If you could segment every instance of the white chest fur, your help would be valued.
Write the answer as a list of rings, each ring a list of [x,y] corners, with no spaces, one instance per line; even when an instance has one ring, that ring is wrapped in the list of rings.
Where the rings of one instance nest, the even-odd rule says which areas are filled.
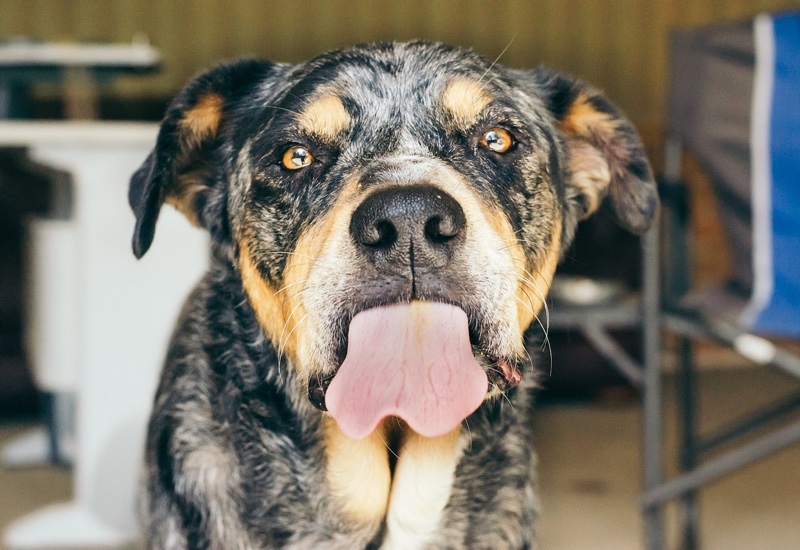
[[[442,520],[444,509],[450,497],[456,467],[462,456],[464,447],[460,427],[440,437],[426,438],[408,430],[401,436],[395,469],[392,474],[389,465],[388,430],[383,424],[370,436],[362,440],[353,440],[344,435],[331,418],[326,424],[327,481],[338,507],[354,522],[377,529],[385,518],[387,530],[382,549],[387,550],[411,550],[421,548],[433,538]]]
[[[412,432],[406,434],[401,446],[393,478],[386,519],[387,533],[382,549],[387,550],[411,550],[423,547],[433,536],[440,524],[445,507],[450,497],[456,467],[463,451],[463,446],[459,443],[460,427],[448,434],[435,438],[425,438]]]

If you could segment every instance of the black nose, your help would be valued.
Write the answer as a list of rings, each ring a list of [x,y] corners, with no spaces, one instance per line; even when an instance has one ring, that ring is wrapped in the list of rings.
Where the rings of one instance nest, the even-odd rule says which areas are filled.
[[[440,268],[448,263],[456,247],[463,241],[466,223],[463,210],[455,199],[441,190],[431,186],[406,186],[389,188],[375,192],[360,204],[351,217],[350,232],[357,246],[368,255],[377,268],[402,271],[410,266],[414,268]]]

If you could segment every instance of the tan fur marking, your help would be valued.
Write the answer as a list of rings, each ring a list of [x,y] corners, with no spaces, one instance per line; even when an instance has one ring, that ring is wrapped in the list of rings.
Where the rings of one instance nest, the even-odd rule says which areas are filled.
[[[517,313],[520,330],[525,331],[542,310],[560,258],[560,248],[561,222],[554,224],[551,244],[543,259],[535,266],[528,265],[523,271],[523,263],[516,262],[519,267],[519,274],[520,279],[517,291]],[[542,323],[546,325],[546,319],[542,319]],[[530,304],[530,309],[525,306]]]
[[[216,134],[221,119],[224,102],[223,98],[219,95],[215,93],[210,93],[200,98],[194,106],[186,111],[179,124],[181,128],[188,131],[191,138],[199,141],[205,138]]]
[[[581,218],[584,219],[594,213],[599,207],[606,193],[611,181],[611,171],[607,161],[600,151],[584,140],[571,140],[567,145],[568,164],[571,176],[571,181],[586,200],[586,211]]]
[[[181,134],[180,142],[181,148],[181,154],[179,158],[179,170],[187,169],[192,158],[192,150],[199,145],[202,141],[213,137],[217,132],[221,118],[224,101],[222,97],[215,93],[208,93],[200,98],[193,107],[187,110],[178,124]],[[184,172],[179,175],[176,182],[167,189],[164,202],[173,206],[180,212],[195,226],[200,225],[195,208],[195,197],[205,190],[203,169]]]
[[[440,437],[426,438],[409,429],[405,431],[395,470],[387,518],[387,536],[382,548],[386,550],[417,548],[422,548],[438,527],[445,507],[449,499],[456,468],[461,455],[459,444],[460,426],[451,432]]]
[[[195,197],[206,189],[205,185],[201,183],[203,176],[195,172],[190,172],[178,176],[177,185],[170,189],[164,200],[164,202],[174,207],[186,217],[193,226],[200,227],[200,222],[198,218],[198,213],[195,209]]]
[[[317,135],[326,140],[334,140],[351,125],[351,118],[340,98],[335,95],[326,95],[313,101],[304,107],[297,119],[298,124],[308,132]]]
[[[391,474],[389,466],[386,429],[382,425],[368,437],[362,440],[350,439],[342,432],[334,420],[329,417],[324,420],[326,463],[326,476],[330,490],[349,519],[362,524],[376,523],[381,521],[386,513],[391,483]]]
[[[501,212],[493,212],[489,218],[492,229],[508,244],[503,248],[511,255],[517,271],[516,311],[518,324],[520,331],[524,332],[543,308],[560,256],[560,240],[562,227],[559,219],[555,217],[551,232],[551,241],[541,260],[533,264],[526,259],[526,255],[506,217]]]
[[[589,95],[582,94],[577,97],[568,110],[559,126],[564,133],[572,136],[595,140],[599,138],[603,140],[611,139],[618,126],[618,121],[610,115],[596,110],[589,101]]]
[[[491,97],[479,82],[462,77],[454,77],[448,84],[443,95],[443,104],[450,112],[459,126],[470,126],[482,111],[491,101]]]
[[[567,138],[567,154],[572,183],[585,199],[586,211],[583,218],[587,217],[596,211],[601,203],[611,182],[612,172],[609,162],[617,159],[612,146],[619,123],[618,119],[606,113],[598,111],[591,105],[588,95],[584,93],[578,96],[569,109],[560,124],[560,128]]]
[[[351,182],[346,184],[336,203],[331,209],[330,213],[302,232],[293,251],[289,256],[285,266],[281,288],[275,289],[260,275],[252,257],[252,251],[247,236],[241,239],[239,245],[240,250],[239,265],[244,287],[261,326],[278,350],[290,357],[301,376],[308,376],[307,359],[313,356],[315,351],[313,338],[306,337],[307,311],[302,296],[311,272],[332,237],[337,234],[346,234],[350,216],[354,208],[352,198],[358,186]]]
[[[317,262],[337,239],[349,239],[349,225],[350,217],[355,207],[354,197],[358,191],[358,185],[354,180],[346,183],[335,204],[331,209],[327,216],[312,226],[301,235],[287,266],[284,285],[296,281],[304,281],[301,286],[305,287],[307,281],[313,277],[312,270]],[[309,374],[308,366],[316,353],[317,342],[307,329],[309,323],[307,322],[294,333],[298,346],[296,367],[302,378]],[[300,306],[302,313],[296,313],[295,317],[298,321],[304,318],[306,310],[304,306]],[[327,268],[330,269],[330,258],[326,258],[323,263],[328,262]]]
[[[239,264],[243,285],[260,325],[272,342],[290,356],[294,355],[296,337],[283,338],[283,335],[287,334],[294,328],[291,324],[286,322],[287,316],[286,310],[289,302],[285,293],[278,294],[260,274],[252,258],[248,243],[243,241],[240,245]]]

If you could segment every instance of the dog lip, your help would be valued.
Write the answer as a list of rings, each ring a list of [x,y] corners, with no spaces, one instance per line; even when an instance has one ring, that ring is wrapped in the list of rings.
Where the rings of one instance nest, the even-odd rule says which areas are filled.
[[[308,390],[308,398],[312,405],[321,411],[327,411],[327,408],[325,400],[327,390],[336,373],[334,373],[324,377],[315,377],[309,381]]]
[[[505,392],[517,386],[522,381],[522,373],[516,362],[497,358],[493,358],[487,371],[487,375],[490,385],[496,387],[500,392]]]

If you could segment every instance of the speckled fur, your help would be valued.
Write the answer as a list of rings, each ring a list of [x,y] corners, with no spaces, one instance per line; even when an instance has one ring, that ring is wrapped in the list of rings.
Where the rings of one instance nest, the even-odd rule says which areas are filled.
[[[467,51],[433,43],[372,44],[330,53],[296,66],[249,60],[219,66],[198,77],[176,98],[165,117],[154,151],[131,180],[130,201],[137,218],[133,251],[141,257],[153,239],[159,208],[168,201],[210,232],[213,252],[209,271],[187,302],[170,346],[149,427],[143,524],[149,548],[343,548],[380,548],[389,538],[385,518],[359,522],[346,515],[327,483],[324,417],[307,398],[309,381],[334,373],[341,361],[350,318],[367,307],[413,299],[452,302],[468,312],[476,357],[491,370],[487,357],[500,357],[524,366],[524,332],[543,302],[556,260],[569,244],[578,222],[606,198],[623,226],[641,232],[652,220],[658,207],[651,173],[635,130],[601,94],[551,70],[512,71]],[[461,431],[455,476],[437,527],[419,547],[461,549],[534,548],[537,500],[531,421],[535,375],[529,366],[520,385],[504,394],[495,388]],[[462,248],[445,268],[410,268],[387,276],[357,254],[345,230],[350,213],[373,189],[410,184],[434,185],[455,196],[465,209],[470,232]],[[326,95],[342,100],[349,125],[337,133],[310,134],[297,128],[297,116],[311,100]],[[455,76],[474,83],[492,99],[473,121],[451,114],[442,104],[443,90]],[[502,156],[479,146],[482,132],[497,126],[510,130],[518,143]],[[278,165],[283,151],[296,142],[310,147],[317,162],[291,173]],[[247,257],[258,275],[242,282]],[[253,302],[256,295],[268,297],[271,305]]]

